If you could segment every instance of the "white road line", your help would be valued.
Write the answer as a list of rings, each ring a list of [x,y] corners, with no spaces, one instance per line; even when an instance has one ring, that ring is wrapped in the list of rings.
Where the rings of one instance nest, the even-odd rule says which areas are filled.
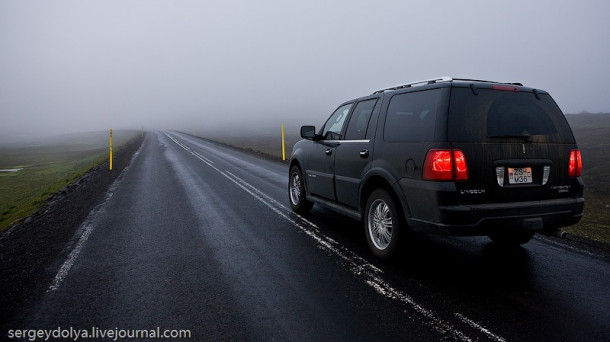
[[[250,188],[253,191],[257,193],[262,197],[266,198],[269,202],[283,210],[290,215],[296,217],[309,229],[323,238],[324,242],[336,249],[335,254],[340,252],[348,255],[346,258],[357,261],[357,270],[367,269],[375,274],[381,274],[384,272],[367,261],[341,245],[330,237],[326,236],[320,232],[319,227],[302,216],[295,213],[289,208],[274,199],[238,177],[227,171],[227,173],[233,177],[243,185]]]
[[[462,321],[473,328],[482,332],[494,341],[500,342],[504,342],[507,340],[497,335],[493,333],[484,327],[480,324],[475,322],[470,319],[459,313],[455,313],[455,316]]]
[[[104,202],[95,207],[90,213],[77,231],[78,232],[82,231],[82,235],[80,236],[76,245],[68,256],[67,260],[63,263],[47,291],[56,291],[67,276],[79,255],[84,245],[93,231],[93,226],[92,221],[96,215],[101,209],[112,197],[118,186],[119,181],[122,179],[123,174],[130,168],[128,164],[113,183],[107,192]],[[139,154],[141,149],[141,146],[136,152],[132,158],[133,161]]]
[[[214,162],[206,158],[197,152],[191,152],[195,157],[205,162],[212,164],[214,164]]]
[[[89,224],[85,226],[84,231],[79,240],[76,246],[70,253],[67,260],[64,263],[56,275],[52,283],[49,287],[47,291],[54,291],[58,289],[63,281],[65,279],[74,263],[79,255],[85,243],[89,237],[93,229],[93,225]]]
[[[535,234],[534,239],[541,241],[548,244],[553,245],[556,247],[561,247],[559,248],[570,250],[577,253],[590,256],[595,256],[595,254],[593,253],[577,247],[572,246],[563,242],[555,241],[549,238],[544,236],[545,235]]]
[[[448,335],[460,341],[473,341],[466,334],[441,318],[432,311],[423,307],[406,294],[394,288],[384,280],[379,277],[382,271],[356,254],[320,232],[317,226],[291,210],[252,185],[228,171],[223,171],[212,165],[211,161],[207,158],[203,159],[198,157],[202,161],[241,188],[281,217],[288,221],[318,243],[318,247],[338,256],[349,268],[356,277],[363,278],[364,283],[370,286],[377,292],[385,297],[399,301],[410,307],[419,314],[422,322],[442,335]],[[501,337],[495,334],[488,329],[459,313],[455,313],[456,317],[478,332],[482,333],[496,341],[506,341]],[[166,134],[176,144],[184,148],[174,137]]]

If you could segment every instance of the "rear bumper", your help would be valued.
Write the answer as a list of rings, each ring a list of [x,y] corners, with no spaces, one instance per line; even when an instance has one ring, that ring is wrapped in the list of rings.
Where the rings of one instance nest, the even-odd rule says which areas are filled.
[[[440,213],[438,223],[414,218],[407,218],[407,223],[412,230],[420,232],[431,232],[438,231],[452,235],[462,235],[466,236],[481,235],[487,235],[491,232],[506,229],[518,229],[539,232],[548,232],[577,223],[582,218],[584,205],[584,197],[570,198],[541,201],[515,202],[509,203],[448,206],[439,207]]]

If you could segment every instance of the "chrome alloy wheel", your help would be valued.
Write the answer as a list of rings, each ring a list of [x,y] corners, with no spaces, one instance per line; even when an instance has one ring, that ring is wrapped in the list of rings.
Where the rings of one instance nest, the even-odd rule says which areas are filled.
[[[392,228],[393,222],[390,210],[387,204],[381,199],[377,199],[371,204],[368,215],[368,231],[371,241],[378,250],[385,250],[389,245],[392,240]]]
[[[301,179],[299,173],[295,172],[293,172],[290,178],[290,199],[293,205],[297,205],[300,203],[302,194],[301,189],[302,188]]]

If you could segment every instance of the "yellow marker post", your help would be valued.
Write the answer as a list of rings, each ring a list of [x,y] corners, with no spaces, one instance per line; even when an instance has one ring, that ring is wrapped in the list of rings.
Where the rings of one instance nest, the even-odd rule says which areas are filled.
[[[284,161],[286,160],[285,155],[285,128],[283,123],[282,125],[282,129],[281,133],[282,141],[282,157]]]
[[[109,170],[112,170],[113,168],[113,134],[112,129],[110,129],[109,140]]]

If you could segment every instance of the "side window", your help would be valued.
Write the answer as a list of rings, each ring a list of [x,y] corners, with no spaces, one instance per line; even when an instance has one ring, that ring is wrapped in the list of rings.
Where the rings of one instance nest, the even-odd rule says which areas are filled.
[[[353,112],[347,127],[345,138],[347,140],[362,140],[366,138],[367,129],[369,124],[370,118],[376,103],[378,99],[369,99],[371,100],[362,101],[357,104]]]
[[[341,135],[342,129],[346,119],[353,104],[351,103],[342,106],[337,109],[331,116],[325,124],[323,129],[322,134],[325,140],[341,140]]]
[[[434,89],[432,90],[422,91],[399,94],[392,97],[388,107],[384,130],[384,140],[390,142],[405,142],[432,141],[434,138],[436,118],[439,102],[441,101],[442,89]]]

